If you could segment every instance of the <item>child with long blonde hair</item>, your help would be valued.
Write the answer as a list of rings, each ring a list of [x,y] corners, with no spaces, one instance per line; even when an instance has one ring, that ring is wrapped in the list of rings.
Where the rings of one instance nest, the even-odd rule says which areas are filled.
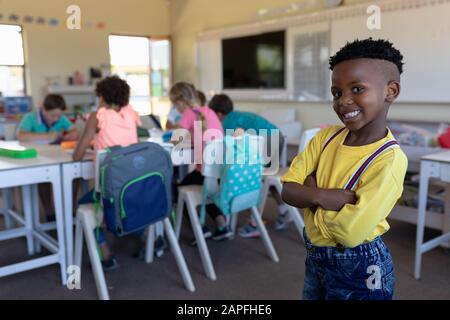
[[[184,82],[179,82],[174,85],[170,91],[170,99],[172,103],[183,116],[176,127],[188,130],[191,136],[191,142],[198,150],[193,151],[198,155],[202,155],[202,149],[197,146],[203,146],[203,143],[214,139],[223,137],[223,130],[221,122],[214,111],[207,106],[202,106],[196,89],[192,84]],[[217,206],[212,204],[206,206],[207,213],[214,219],[217,229],[214,235],[205,227],[203,229],[205,238],[213,237],[213,239],[218,241],[227,239],[232,235],[231,231],[226,222],[225,217]],[[199,163],[195,170],[186,176],[180,184],[180,186],[189,185],[202,185],[204,178],[201,173],[201,166]],[[201,135],[195,129],[199,122],[201,122]],[[214,130],[206,134],[205,130]]]

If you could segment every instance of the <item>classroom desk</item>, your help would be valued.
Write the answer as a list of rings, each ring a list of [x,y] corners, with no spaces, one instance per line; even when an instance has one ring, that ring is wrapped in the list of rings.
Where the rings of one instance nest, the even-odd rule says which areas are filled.
[[[9,215],[24,227],[0,231],[0,241],[23,236],[27,237],[28,253],[31,255],[38,251],[40,243],[54,254],[52,255],[0,268],[0,277],[56,263],[60,263],[62,283],[66,284],[66,266],[73,265],[73,180],[79,178],[86,180],[94,179],[94,166],[92,154],[88,154],[82,161],[77,162],[73,161],[71,153],[64,150],[59,146],[51,145],[40,145],[25,143],[24,146],[37,149],[38,157],[34,159],[21,160],[4,158],[0,158],[0,189],[22,186],[23,195],[24,219],[9,210]],[[39,223],[39,216],[37,184],[50,182],[52,185],[55,208],[56,226],[58,239],[57,242],[44,232],[55,228],[55,223]],[[180,152],[172,152],[172,161],[175,166],[185,167],[192,162],[192,150],[185,149]]]
[[[445,242],[450,241],[450,232],[444,232],[441,236],[435,238],[424,243],[423,240],[426,217],[426,206],[428,191],[429,179],[433,177],[441,180],[450,184],[450,151],[449,151],[439,153],[425,156],[421,158],[420,174],[419,197],[416,242],[415,267],[414,275],[416,279],[420,279],[422,254],[440,245]],[[447,213],[450,203],[450,193],[447,188],[445,204],[445,210]],[[444,226],[450,231],[450,220],[448,214],[444,214]]]
[[[401,147],[408,159],[408,171],[410,172],[419,173],[422,157],[433,154],[444,152],[447,149],[438,148],[407,146],[401,144]],[[450,225],[446,224],[445,221],[450,219],[450,204],[445,203],[444,214],[432,211],[427,211],[427,218],[425,222],[426,227],[442,231],[443,232],[450,231]],[[417,208],[404,206],[400,205],[396,205],[393,209],[388,218],[413,224],[417,223],[418,212]],[[445,192],[450,193],[450,185],[448,185]],[[442,246],[448,247],[447,243]]]
[[[38,154],[37,158],[20,160],[18,159],[0,158],[0,189],[5,189],[15,187],[21,187],[23,196],[23,201],[24,217],[21,216],[7,208],[10,218],[14,219],[20,227],[12,229],[8,229],[0,232],[0,240],[6,240],[25,236],[27,240],[28,253],[32,256],[35,252],[37,241],[49,250],[53,254],[43,257],[37,258],[7,266],[0,267],[0,277],[9,275],[45,266],[57,263],[60,267],[62,283],[66,284],[66,252],[63,217],[63,206],[61,190],[61,181],[60,160],[56,155],[50,146],[35,146],[38,150]],[[37,199],[37,184],[42,183],[52,183],[53,197],[55,208],[56,227],[57,233],[57,240],[48,235],[45,231],[37,226],[35,222],[38,214],[38,203],[32,199]]]
[[[425,156],[432,154],[443,152],[445,151],[445,149],[438,147],[423,147],[404,145],[400,145],[402,150],[403,150],[406,155],[408,159],[408,171],[413,172],[417,172],[417,174],[420,170],[420,162],[422,157]]]

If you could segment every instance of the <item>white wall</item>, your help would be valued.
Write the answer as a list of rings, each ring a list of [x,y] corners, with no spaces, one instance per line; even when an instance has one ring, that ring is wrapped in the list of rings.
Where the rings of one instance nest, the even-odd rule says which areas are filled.
[[[313,102],[309,103],[304,103],[280,101],[259,101],[239,100],[235,102],[235,107],[240,110],[255,112],[257,113],[268,108],[294,108],[296,111],[297,120],[303,123],[304,129],[316,127],[325,124],[339,124],[339,121],[332,108],[331,103],[317,103]],[[388,120],[399,120],[415,122],[450,122],[450,103],[444,104],[418,103],[398,103],[393,104],[390,109],[388,116]]]
[[[0,23],[9,23],[8,18],[12,12],[23,18],[26,14],[34,17],[55,18],[61,20],[61,25],[56,27],[20,21],[16,24],[22,24],[23,30],[26,70],[28,93],[33,95],[35,104],[39,104],[46,86],[46,77],[60,76],[61,80],[66,82],[68,77],[77,69],[87,75],[89,67],[98,67],[102,64],[109,64],[109,55],[108,34],[123,34],[147,36],[166,36],[170,34],[169,17],[169,2],[165,0],[76,0],[1,0],[0,5],[0,12],[4,15]],[[67,7],[72,4],[80,5],[82,26],[81,30],[70,30],[66,28]],[[89,28],[83,26],[87,22],[103,22],[107,26],[103,29]]]

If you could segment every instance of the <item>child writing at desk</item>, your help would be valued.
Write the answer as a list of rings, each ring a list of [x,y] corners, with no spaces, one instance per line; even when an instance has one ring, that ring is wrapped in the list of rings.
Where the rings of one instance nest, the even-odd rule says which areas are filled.
[[[348,43],[331,58],[332,82],[333,109],[345,126],[332,126],[321,131],[312,139],[305,151],[295,158],[288,172],[283,178],[282,198],[287,204],[304,209],[305,227],[304,235],[307,251],[303,298],[308,300],[329,299],[333,300],[348,299],[392,299],[395,280],[392,257],[381,236],[390,229],[386,219],[402,193],[407,164],[407,158],[398,145],[386,124],[388,109],[400,93],[400,75],[403,70],[403,56],[389,41],[367,39]]]
[[[177,110],[178,109],[174,106],[173,105],[168,115],[168,118],[166,124],[166,129],[169,130],[175,129],[179,123],[182,117],[182,114]],[[205,106],[207,101],[206,98],[205,94],[201,91],[198,90],[196,91],[199,102],[201,106]]]
[[[189,131],[191,139],[188,143],[189,145],[194,144],[194,146],[202,146],[204,142],[223,137],[223,129],[220,120],[214,111],[207,106],[201,105],[198,93],[193,85],[185,82],[179,82],[172,87],[170,93],[170,99],[172,103],[183,116],[175,128],[182,128]],[[232,232],[227,224],[226,219],[219,208],[215,204],[206,205],[206,211],[213,219],[217,227],[213,235],[205,225],[203,228],[204,238],[212,238],[217,241],[228,239],[232,236]],[[195,170],[186,176],[180,184],[180,186],[191,185],[202,185],[204,180],[201,171],[202,166],[198,164]],[[202,152],[203,148],[198,148],[201,150],[193,150],[197,158],[202,156]],[[195,125],[201,124],[201,135],[196,134]],[[205,130],[210,130],[206,135]],[[191,243],[195,246],[195,240]],[[193,142],[197,139],[197,143]]]
[[[59,143],[65,141],[77,140],[79,135],[77,128],[62,114],[67,108],[65,101],[62,96],[54,94],[49,94],[44,99],[42,107],[35,111],[25,115],[18,127],[18,133],[17,138],[22,142],[32,142]],[[55,221],[53,198],[52,193],[51,184],[46,183],[39,185],[38,189],[42,207],[46,216],[47,221]]]
[[[63,141],[77,140],[79,136],[79,133],[77,129],[62,113],[67,109],[65,101],[62,96],[54,94],[48,94],[44,100],[42,107],[35,111],[26,114],[19,125],[18,138],[21,141],[27,142],[34,141],[46,141],[50,143],[65,140]]]
[[[119,146],[127,146],[138,142],[137,128],[141,123],[138,113],[129,105],[130,87],[125,81],[116,76],[106,78],[98,83],[96,87],[96,94],[99,100],[98,111],[92,113],[89,118],[84,131],[73,155],[74,161],[80,161],[91,146],[93,140],[94,151],[101,150],[108,147]],[[105,271],[113,270],[119,266],[107,243],[104,234],[102,230],[96,234],[97,241],[102,252],[102,264]],[[94,202],[92,190],[82,198],[78,203],[90,203]]]

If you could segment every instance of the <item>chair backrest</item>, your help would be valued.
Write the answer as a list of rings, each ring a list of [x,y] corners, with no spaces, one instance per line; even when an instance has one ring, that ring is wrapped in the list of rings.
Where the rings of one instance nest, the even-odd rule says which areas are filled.
[[[96,192],[100,192],[100,167],[102,162],[105,158],[107,154],[107,149],[97,150],[96,154],[94,166],[94,170],[95,176],[94,174],[95,179],[95,183],[94,188]]]
[[[299,145],[298,153],[302,153],[306,148],[308,144],[316,134],[320,131],[321,131],[321,128],[314,128],[306,130],[305,130],[302,135]]]

